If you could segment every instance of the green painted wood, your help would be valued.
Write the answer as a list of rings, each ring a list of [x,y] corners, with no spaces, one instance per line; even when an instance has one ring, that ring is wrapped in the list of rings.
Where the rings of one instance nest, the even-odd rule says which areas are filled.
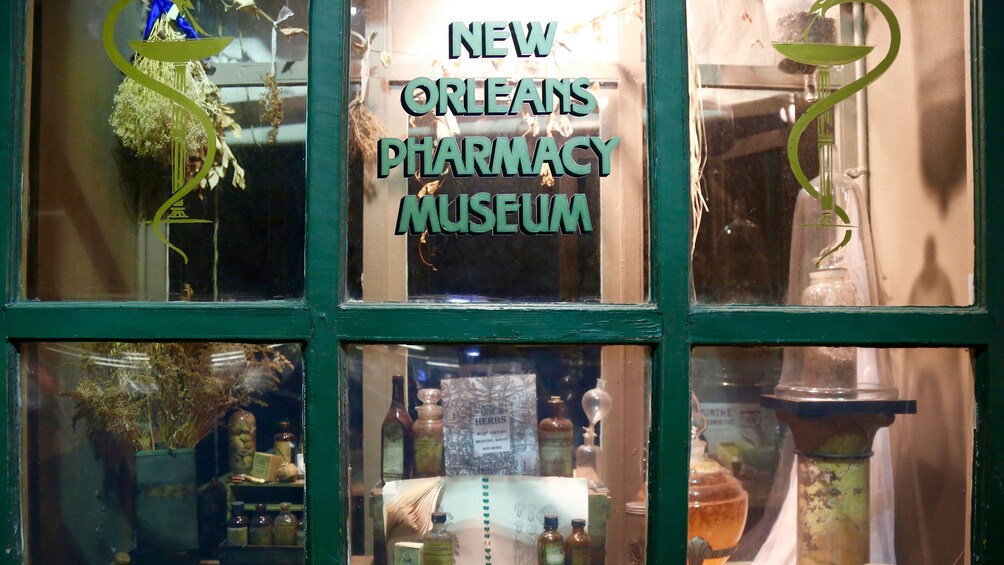
[[[346,131],[349,42],[349,0],[313,0],[310,4],[310,28],[308,102],[308,133],[306,287],[306,300],[311,306],[316,330],[305,351],[304,417],[307,467],[314,470],[308,477],[306,484],[308,527],[306,555],[308,564],[348,563],[350,550],[348,525],[349,497],[347,444],[343,451],[341,439],[347,431],[342,418],[344,372],[339,365],[341,347],[336,334],[333,313],[344,285],[343,251],[347,243],[342,236],[344,221],[341,205],[346,193],[347,136]]]
[[[568,307],[512,305],[450,307],[439,305],[411,305],[361,304],[343,305],[334,312],[338,336],[342,341],[400,343],[427,342],[468,342],[497,341],[523,343],[621,343],[656,342],[662,334],[660,313],[653,307],[623,307],[599,305]]]
[[[311,337],[311,316],[305,304],[293,302],[233,303],[55,303],[23,302],[7,306],[4,330],[10,340],[85,340],[89,339],[112,340],[190,340],[303,341]]]
[[[688,333],[694,345],[745,344],[871,344],[891,346],[967,346],[987,344],[992,340],[993,321],[989,313],[983,308],[924,308],[914,307],[892,308],[850,308],[838,310],[801,307],[713,306],[695,306],[691,310],[688,320]]]
[[[667,2],[647,1],[647,44],[649,161],[653,295],[663,314],[663,335],[655,356],[652,389],[652,425],[649,448],[649,496],[647,560],[649,564],[685,563],[689,462],[689,373],[690,353],[687,338],[686,316],[689,306],[690,256],[690,195],[688,50],[686,44],[685,2]]]
[[[998,534],[1004,523],[1004,433],[1004,343],[1001,315],[1004,304],[1004,249],[999,243],[1004,235],[1004,191],[1004,173],[999,166],[990,167],[988,158],[994,159],[1004,151],[1004,100],[1000,97],[1004,89],[1004,37],[992,30],[1004,23],[1004,4],[998,1],[973,2],[973,40],[972,57],[974,124],[974,169],[976,181],[976,270],[978,299],[994,317],[992,338],[988,347],[976,353],[976,386],[977,418],[974,442],[974,477],[972,529],[973,564],[1004,563],[1004,538]]]

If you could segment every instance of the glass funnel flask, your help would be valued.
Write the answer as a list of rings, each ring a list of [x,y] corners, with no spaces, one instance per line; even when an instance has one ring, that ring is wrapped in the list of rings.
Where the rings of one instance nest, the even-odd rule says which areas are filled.
[[[598,378],[596,383],[596,387],[584,393],[582,399],[582,406],[585,414],[589,421],[589,428],[595,432],[595,425],[601,420],[610,412],[612,405],[612,397],[606,390],[606,380],[602,378]]]
[[[701,410],[696,396],[691,392],[692,416],[692,429],[688,505],[688,548],[687,553],[688,565],[720,565],[727,562],[732,552],[738,544],[746,522],[748,506],[748,495],[739,482],[729,471],[706,455],[705,442],[698,438],[707,426],[707,421]]]

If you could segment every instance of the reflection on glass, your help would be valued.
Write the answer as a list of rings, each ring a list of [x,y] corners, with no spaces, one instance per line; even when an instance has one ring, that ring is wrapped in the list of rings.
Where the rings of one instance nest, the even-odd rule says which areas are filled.
[[[887,358],[885,382],[903,398],[917,400],[917,414],[893,418],[891,406],[880,407],[871,414],[851,414],[866,404],[891,404],[887,397],[796,397],[813,416],[794,417],[783,408],[766,408],[782,373],[782,348],[701,347],[693,349],[691,381],[707,425],[700,437],[709,458],[735,476],[749,494],[749,517],[731,561],[786,565],[805,553],[803,541],[813,539],[815,556],[829,555],[832,562],[914,563],[951,561],[968,551],[967,502],[972,479],[966,462],[972,457],[973,442],[971,422],[974,408],[973,371],[967,350],[927,349],[855,350],[857,379],[875,371],[875,357]],[[831,415],[817,411],[852,400],[858,405]],[[825,453],[855,451],[857,457],[830,457]],[[849,561],[831,556],[856,551]]]
[[[47,300],[213,300],[294,298],[303,294],[303,262],[307,0],[283,2],[268,0],[248,3],[243,10],[229,9],[224,1],[176,8],[170,0],[146,2],[122,0],[99,10],[87,2],[40,2],[36,9],[35,74],[27,180],[25,297]]]
[[[813,0],[766,0],[755,5],[722,7],[711,0],[688,0],[688,28],[692,59],[701,84],[692,94],[703,131],[693,172],[708,206],[699,217],[693,256],[694,298],[700,303],[792,304],[809,279],[791,287],[787,274],[803,256],[793,248],[801,240],[819,237],[797,232],[820,231],[826,236],[812,243],[816,260],[849,240],[874,237],[875,280],[870,305],[966,305],[972,302],[973,244],[973,204],[968,116],[968,14],[965,2],[955,2],[940,14],[913,18],[914,5],[902,0],[888,0],[891,13],[876,4],[851,9],[848,2],[819,13]],[[903,40],[894,63],[886,69],[900,38],[884,23],[898,13]],[[881,78],[867,85],[867,96],[842,96],[840,90],[856,89],[884,71]],[[806,198],[816,214],[801,209]],[[857,208],[857,214],[843,207],[845,203]]]
[[[544,514],[557,515],[557,533],[568,540],[574,519],[585,519],[593,563],[628,563],[644,551],[645,472],[643,454],[647,442],[650,362],[647,348],[632,346],[537,347],[406,345],[352,345],[347,347],[350,464],[352,488],[351,545],[353,556],[372,556],[376,563],[395,563],[433,530],[435,512],[449,514],[448,531],[457,538],[456,564],[485,563],[485,528],[489,528],[492,561],[507,563],[537,562],[537,539],[544,530]],[[436,473],[412,473],[403,480],[381,480],[381,463],[386,461],[387,440],[380,432],[387,408],[397,392],[397,373],[403,377],[406,407],[414,422],[409,430],[415,442],[414,455],[399,449],[406,459],[404,469],[424,468],[423,446],[433,435],[442,442],[443,471]],[[587,439],[589,416],[580,406],[603,374],[609,396],[608,413],[595,428],[596,435]],[[601,449],[617,464],[604,467],[602,485],[595,481],[599,467],[592,453],[583,454],[583,446]],[[422,422],[433,413],[441,415],[439,431],[431,435]]]
[[[303,478],[294,464],[283,462],[271,438],[283,421],[296,422],[283,437],[301,433],[301,391],[303,385],[299,346],[226,343],[37,343],[21,347],[23,426],[21,460],[26,553],[31,562],[105,565],[122,553],[136,562],[166,562],[186,554],[208,558],[216,556],[242,563],[243,545],[263,540],[255,525],[262,516],[287,528],[282,532],[296,534],[291,517],[303,517]],[[289,503],[286,513],[281,513],[280,503]],[[296,448],[295,458],[302,459],[302,450]],[[239,444],[239,460],[235,459],[235,444]]]
[[[491,23],[476,5],[455,0],[440,0],[424,5],[398,1],[385,6],[359,0],[351,4],[353,40],[352,92],[348,106],[349,214],[347,295],[365,301],[431,301],[454,302],[534,301],[638,303],[647,301],[647,196],[645,122],[644,6],[642,1],[588,0],[571,12],[561,6],[518,0],[493,7]],[[483,52],[480,37],[490,27],[502,35]]]

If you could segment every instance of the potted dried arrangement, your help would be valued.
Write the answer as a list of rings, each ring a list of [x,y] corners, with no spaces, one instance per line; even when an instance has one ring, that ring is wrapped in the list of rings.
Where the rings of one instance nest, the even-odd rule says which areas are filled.
[[[111,433],[133,448],[136,454],[136,526],[137,546],[141,552],[181,551],[198,548],[195,446],[210,434],[228,411],[253,404],[265,405],[256,395],[257,391],[274,388],[281,373],[293,367],[282,354],[264,345],[221,343],[102,343],[87,345],[81,364],[85,374],[74,390],[64,393],[77,405],[73,423],[85,419],[89,436]]]

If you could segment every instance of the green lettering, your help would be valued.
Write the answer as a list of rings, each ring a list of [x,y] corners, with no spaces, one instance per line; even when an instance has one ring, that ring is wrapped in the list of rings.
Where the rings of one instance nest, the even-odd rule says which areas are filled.
[[[435,198],[429,197],[424,197],[420,199],[414,195],[409,195],[402,198],[399,210],[396,235],[410,233],[414,235],[422,234],[427,230],[431,233],[440,233],[440,222],[437,214]]]
[[[468,233],[469,229],[468,198],[468,194],[460,194],[455,202],[457,220],[453,221],[450,217],[450,201],[445,195],[436,197],[438,201],[438,214],[443,233],[449,234],[458,233]]]
[[[480,136],[464,137],[464,145],[465,159],[467,160],[466,169],[482,177],[491,176],[489,164],[489,160],[492,155],[491,148],[492,142],[488,137]],[[460,176],[455,171],[454,176]]]
[[[541,137],[537,142],[534,154],[532,169],[537,175],[542,169],[542,167],[545,162],[549,164],[553,175],[562,177],[565,173],[564,167],[561,160],[561,156],[557,148],[557,141],[552,137]]]
[[[377,158],[378,178],[387,178],[391,169],[403,162],[405,154],[405,141],[394,138],[380,138],[377,144]],[[393,156],[390,155],[393,150]]]
[[[480,25],[475,25],[476,22],[469,24],[469,27],[461,22],[452,22],[449,26],[449,59],[456,59],[462,56],[461,49],[465,46],[471,58],[477,58],[482,55],[481,50],[482,40],[481,33],[482,29]]]
[[[458,141],[456,137],[451,136],[440,139],[435,154],[435,159],[431,170],[425,173],[426,176],[441,176],[445,171],[448,164],[453,172],[459,176],[469,176],[473,173],[468,167]]]
[[[508,53],[508,49],[504,47],[496,47],[494,43],[505,40],[507,28],[506,22],[494,21],[484,23],[483,40],[483,56],[487,58],[500,58],[505,57]]]
[[[416,77],[407,83],[401,94],[401,100],[402,106],[409,115],[416,116],[421,116],[431,111],[436,107],[438,100],[438,89],[435,81],[427,77]],[[421,90],[426,94],[426,100],[422,102],[417,101],[414,92],[417,88]]]
[[[555,195],[550,217],[549,231],[554,233],[559,231],[564,234],[570,234],[579,229],[581,233],[592,233],[593,229],[585,195],[579,193],[572,195],[571,207],[566,194]]]
[[[570,107],[570,113],[575,116],[585,116],[591,113],[597,106],[597,102],[589,88],[591,83],[589,79],[585,77],[580,77],[571,82],[571,97],[582,103]]]
[[[535,170],[531,168],[531,157],[526,138],[522,137],[513,138],[497,137],[493,143],[491,166],[488,176],[496,176],[500,175],[508,177],[519,175],[524,176],[535,176],[539,174],[539,169]]]
[[[545,111],[544,104],[540,97],[540,93],[533,78],[522,78],[517,84],[509,110],[509,114],[518,114],[524,103],[529,103],[533,114],[538,115],[544,115],[550,112]]]
[[[517,202],[517,195],[510,193],[504,193],[496,195],[495,202],[497,220],[494,233],[503,234],[509,234],[516,233],[518,228],[518,224],[508,223],[508,215],[519,211],[519,205]]]
[[[566,173],[574,177],[581,177],[587,175],[591,170],[591,164],[581,164],[575,161],[573,151],[577,148],[585,149],[590,147],[590,137],[578,136],[569,139],[561,148],[561,160],[564,165]]]
[[[599,174],[601,177],[610,175],[611,169],[611,161],[610,156],[619,143],[620,139],[619,137],[612,138],[604,142],[600,137],[589,137],[590,141],[596,154],[600,158],[599,169]]]
[[[537,21],[530,22],[527,27],[526,37],[522,33],[522,22],[514,21],[509,25],[518,57],[529,57],[533,54],[537,57],[545,57],[550,54],[557,28],[557,22],[549,22],[547,26],[546,31],[542,29],[541,22]]]
[[[486,115],[503,115],[508,113],[509,105],[501,105],[497,103],[497,99],[501,96],[507,96],[512,91],[512,87],[508,86],[508,79],[501,77],[490,77],[485,80]]]
[[[537,197],[538,221],[534,222],[534,213],[533,198],[531,194],[527,193],[523,193],[520,198],[521,202],[521,211],[520,215],[521,225],[521,230],[527,234],[537,234],[547,231],[548,227],[548,220],[550,204],[550,199],[549,195],[540,195]]]
[[[470,232],[476,234],[487,233],[493,230],[495,225],[495,215],[491,207],[491,195],[486,192],[474,194],[470,199],[470,212],[482,220],[480,223],[470,222]]]

